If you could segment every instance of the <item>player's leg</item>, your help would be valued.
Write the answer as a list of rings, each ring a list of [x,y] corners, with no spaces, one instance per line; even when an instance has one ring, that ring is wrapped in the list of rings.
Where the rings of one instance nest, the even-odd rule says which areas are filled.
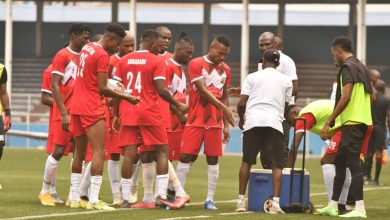
[[[118,153],[111,153],[110,158],[108,162],[108,173],[112,194],[113,202],[112,204],[117,206],[122,204],[122,198],[120,190],[120,179],[119,166],[120,154]]]
[[[180,182],[182,187],[185,188],[186,182],[187,177],[190,170],[191,165],[196,159],[203,141],[204,135],[204,129],[202,128],[190,127],[185,127],[183,134],[183,139],[182,144],[180,150],[180,160],[176,168],[176,173]]]
[[[180,150],[182,139],[183,132],[179,132],[168,132],[168,157],[169,161],[180,161]],[[173,185],[173,181],[178,181],[181,187],[180,181],[178,179],[175,171],[174,176],[171,177],[171,170],[169,167],[169,174],[170,174],[168,190],[168,196],[173,197],[177,196]]]
[[[375,172],[375,174],[374,181],[371,183],[375,185],[380,185],[379,178],[382,167],[382,162],[383,150],[386,146],[385,140],[386,138],[386,129],[380,128],[378,134],[378,142],[376,145],[375,156],[376,154]]]
[[[39,198],[40,198],[41,204],[45,205],[54,206],[54,201],[52,197],[51,198],[50,188],[55,176],[57,169],[58,163],[64,154],[66,145],[71,139],[71,134],[68,132],[62,129],[62,125],[61,121],[56,121],[58,122],[53,123],[53,129],[55,130],[53,144],[54,142],[54,149],[51,153],[47,158],[45,165],[42,187]]]
[[[142,145],[138,147],[138,153],[140,162],[141,160],[142,166],[142,173],[143,183],[144,193],[142,201],[135,204],[130,207],[132,208],[143,208],[152,209],[156,208],[156,204],[155,204],[153,192],[154,180],[156,174],[156,170],[151,150],[155,150],[151,147],[146,145]]]
[[[242,212],[246,211],[245,195],[248,182],[249,178],[250,170],[252,165],[256,164],[257,156],[259,152],[259,148],[260,146],[259,142],[258,133],[256,133],[256,127],[251,129],[243,132],[243,153],[241,165],[239,173],[239,193],[236,208],[236,212]]]
[[[132,169],[132,165],[134,160],[137,156],[137,148],[139,132],[139,128],[137,127],[126,126],[122,126],[119,133],[120,138],[118,140],[118,146],[122,146],[123,155],[123,159],[121,172],[121,176],[122,196],[123,201],[122,208],[130,208],[129,198],[130,196],[131,185]]]
[[[287,166],[287,162],[288,150],[283,144],[284,137],[282,133],[275,129],[268,127],[264,127],[266,128],[261,128],[261,138],[262,146],[260,153],[268,155],[271,161],[272,173],[273,197],[272,205],[269,208],[269,212],[273,214],[285,214],[281,208],[279,203],[280,201],[280,196],[282,181],[282,172],[283,168]]]
[[[376,185],[380,185],[379,179],[382,167],[382,159],[383,149],[381,149],[376,151],[376,161],[375,166],[376,164],[375,175],[374,180],[372,184]]]
[[[129,202],[132,203],[136,203],[138,199],[138,179],[139,173],[142,167],[142,164],[140,160],[139,159],[138,154],[137,156],[132,163],[132,172],[131,185],[130,198]]]
[[[211,128],[204,130],[204,153],[205,153],[208,166],[208,191],[206,200],[205,204],[205,208],[209,210],[216,210],[217,208],[214,203],[214,197],[216,189],[219,176],[219,167],[218,158],[223,155],[222,148],[222,128]]]
[[[90,160],[86,161],[84,171],[82,177],[82,181],[80,185],[80,205],[82,208],[86,208],[89,200],[89,195],[91,183],[91,164]],[[91,157],[92,159],[92,154]]]
[[[87,129],[87,137],[93,152],[91,164],[91,181],[89,201],[87,209],[112,209],[111,207],[105,206],[99,200],[99,194],[102,182],[102,177],[104,166],[105,157],[105,153],[106,147],[105,148],[106,131],[105,118],[98,119],[95,121],[91,118],[83,117],[84,125]]]
[[[70,205],[71,208],[79,208],[80,206],[80,189],[82,180],[83,160],[85,159],[87,148],[88,143],[88,139],[86,134],[78,136],[74,136],[75,144],[75,151],[72,163],[71,185],[69,197]]]

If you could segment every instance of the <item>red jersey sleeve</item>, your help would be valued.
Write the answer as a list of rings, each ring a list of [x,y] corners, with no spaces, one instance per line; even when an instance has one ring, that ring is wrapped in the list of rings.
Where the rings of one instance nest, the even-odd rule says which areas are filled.
[[[52,62],[52,73],[55,74],[60,74],[58,75],[64,76],[65,69],[69,62],[69,61],[66,57],[59,53],[57,53]]]
[[[96,72],[99,73],[108,73],[109,58],[108,54],[104,54],[100,55],[97,59],[97,68]]]
[[[167,80],[166,79],[166,61],[162,59],[160,59],[156,64],[156,66],[153,73],[153,78],[154,80],[161,79]]]
[[[202,74],[202,67],[201,62],[200,64],[197,60],[193,60],[189,63],[188,70],[189,75],[190,79],[191,84],[192,83],[200,79],[202,79],[205,77]]]
[[[118,61],[120,62],[117,62],[115,66],[113,68],[112,74],[112,78],[121,82],[123,81],[122,74],[122,61]]]
[[[41,92],[44,92],[52,94],[52,85],[51,80],[52,82],[51,71],[51,66],[49,66],[44,72],[42,76],[42,79]]]
[[[315,125],[316,121],[314,115],[310,113],[305,113],[300,116],[301,118],[305,118],[306,120],[306,131],[309,130]],[[296,124],[296,133],[303,132],[304,130],[304,122],[302,120],[298,120]]]

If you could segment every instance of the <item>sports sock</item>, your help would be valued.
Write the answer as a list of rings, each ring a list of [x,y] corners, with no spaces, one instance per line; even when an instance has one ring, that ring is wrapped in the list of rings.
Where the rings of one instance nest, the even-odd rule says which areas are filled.
[[[138,187],[138,177],[140,170],[142,166],[142,163],[140,161],[137,163],[132,165],[132,173],[133,171],[132,175],[131,180],[132,178],[132,187]]]
[[[365,211],[365,209],[364,200],[358,200],[360,201],[356,201],[356,204],[355,209],[361,211]]]
[[[122,191],[122,196],[123,200],[129,201],[130,194],[131,182],[131,178],[127,179],[123,178],[121,179]]]
[[[190,168],[190,163],[185,163],[179,162],[176,168],[176,173],[178,178],[180,182],[182,187],[185,188],[186,181]]]
[[[102,176],[91,176],[91,185],[89,201],[90,204],[97,204],[99,201],[99,194],[102,182]]]
[[[180,183],[180,181],[179,181],[174,168],[171,162],[169,160],[168,162],[168,167],[169,181],[174,189],[176,193],[176,197],[177,196],[181,197],[186,196],[186,193]]]
[[[156,178],[156,184],[158,196],[160,196],[160,198],[165,199],[167,198],[167,193],[169,177],[169,174],[166,174],[162,175],[157,175]]]
[[[70,194],[69,198],[73,201],[79,201],[80,199],[80,192],[81,176],[83,176],[79,173],[72,173],[71,176],[71,187]]]
[[[120,194],[120,182],[119,165],[119,161],[109,160],[108,163],[108,173],[113,197],[114,196],[116,196]]]
[[[213,201],[214,196],[216,188],[219,175],[219,164],[215,164],[217,165],[208,165],[208,192],[206,201]]]
[[[349,190],[351,183],[351,174],[349,168],[347,168],[346,171],[345,182],[344,182],[342,190],[340,195],[339,202],[340,204],[345,205],[347,201]]]
[[[325,184],[327,191],[328,197],[328,201],[331,201],[332,196],[333,192],[334,176],[335,178],[336,173],[335,169],[335,165],[331,164],[324,164],[323,166],[322,164],[323,175]]]
[[[80,196],[85,196],[89,197],[89,191],[91,184],[91,162],[90,162],[86,164],[86,168],[85,168],[81,183],[80,192]]]
[[[56,168],[53,172],[53,178],[51,182],[50,189],[50,193],[53,194],[57,194],[56,187],[56,182],[57,170]]]
[[[41,192],[41,194],[45,193],[50,192],[50,186],[52,182],[53,178],[53,176],[57,168],[58,162],[58,161],[54,159],[50,154],[47,158],[45,166],[43,182]]]
[[[155,166],[153,162],[151,163],[143,163],[142,166],[143,170],[142,174],[143,180],[144,193],[143,202],[147,203],[151,203],[154,201],[153,192],[153,188],[155,173]]]

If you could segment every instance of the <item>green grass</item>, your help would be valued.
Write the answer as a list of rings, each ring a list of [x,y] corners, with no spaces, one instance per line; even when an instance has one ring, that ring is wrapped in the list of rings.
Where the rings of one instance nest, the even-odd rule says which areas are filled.
[[[73,210],[61,205],[54,207],[45,207],[40,205],[38,198],[41,186],[44,165],[46,158],[44,151],[34,150],[28,150],[6,149],[0,164],[0,182],[3,188],[0,192],[0,219],[29,216],[79,212],[90,212],[82,209]],[[120,218],[143,219],[154,219],[199,216],[208,216],[214,219],[272,219],[276,218],[281,219],[329,219],[329,218],[308,214],[290,214],[283,216],[273,216],[262,213],[253,213],[238,215],[219,215],[223,213],[233,213],[235,208],[235,202],[217,203],[219,211],[205,211],[202,205],[192,205],[181,210],[173,211],[168,211],[160,209],[154,210],[119,210],[112,212],[102,212],[94,214],[61,216],[59,217],[47,216],[47,219],[111,219]],[[233,156],[223,156],[220,161],[220,176],[215,201],[234,200],[238,193],[238,173],[241,157]],[[370,219],[389,219],[388,214],[390,207],[390,190],[385,184],[390,182],[389,169],[387,165],[382,169],[382,182],[384,186],[378,187],[373,191],[365,191],[365,204]],[[186,188],[191,197],[191,202],[196,203],[203,202],[207,192],[207,168],[204,156],[200,156],[190,172]],[[70,177],[70,157],[61,159],[58,171],[57,184],[58,192],[61,198],[65,199],[69,191]],[[307,159],[307,167],[311,174],[311,193],[325,192],[319,159]],[[111,202],[111,192],[106,171],[105,172],[100,196],[104,201]],[[322,196],[312,196],[311,200],[316,206],[326,204],[326,195]],[[142,195],[142,187],[140,187],[139,199]]]

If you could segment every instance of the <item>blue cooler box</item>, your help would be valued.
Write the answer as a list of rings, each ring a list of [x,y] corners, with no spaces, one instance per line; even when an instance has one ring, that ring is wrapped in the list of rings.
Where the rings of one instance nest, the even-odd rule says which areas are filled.
[[[248,191],[248,210],[257,212],[259,211],[263,211],[264,204],[267,199],[272,199],[273,194],[272,179],[272,170],[264,169],[252,169],[250,173]],[[310,177],[309,172],[305,170],[305,173],[303,181],[303,187],[302,206],[300,202],[301,182],[301,173],[294,173],[293,184],[293,190],[291,202],[292,205],[290,205],[290,179],[291,169],[283,169],[283,179],[281,188],[280,205],[284,210],[290,210],[290,208],[296,208],[298,205],[305,209],[310,209]]]

